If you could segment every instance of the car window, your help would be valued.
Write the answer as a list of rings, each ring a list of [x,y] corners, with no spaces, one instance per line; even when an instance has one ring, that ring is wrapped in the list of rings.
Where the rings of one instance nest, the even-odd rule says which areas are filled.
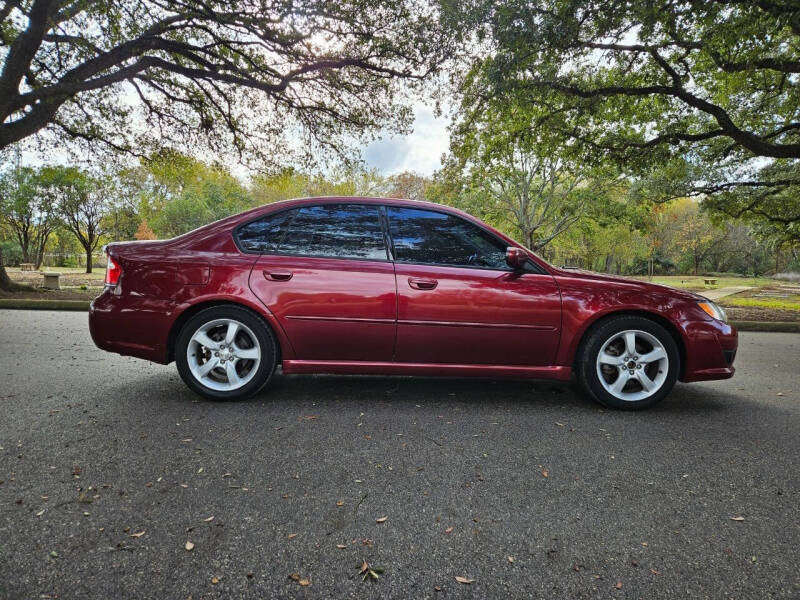
[[[261,252],[276,251],[288,227],[298,210],[294,209],[267,216],[247,224],[239,228],[236,234],[241,248],[248,251]]]
[[[278,247],[278,252],[282,253],[325,257],[387,260],[386,245],[378,206],[347,204],[326,204],[324,205],[303,207],[299,210]]]
[[[506,244],[478,226],[459,217],[434,211],[409,208],[387,207],[387,213],[397,261],[415,263],[475,267],[509,270],[506,260]]]

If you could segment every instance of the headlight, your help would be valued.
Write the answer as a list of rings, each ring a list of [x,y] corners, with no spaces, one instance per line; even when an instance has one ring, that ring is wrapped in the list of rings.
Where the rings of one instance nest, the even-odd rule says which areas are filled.
[[[723,322],[727,322],[727,317],[725,311],[719,306],[713,302],[709,300],[698,301],[698,306],[713,318],[719,320]]]

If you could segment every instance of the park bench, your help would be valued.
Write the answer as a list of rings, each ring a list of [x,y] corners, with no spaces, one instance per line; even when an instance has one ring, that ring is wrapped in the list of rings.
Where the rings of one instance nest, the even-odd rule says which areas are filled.
[[[32,263],[20,263],[20,267],[21,271],[33,271],[34,269],[34,264]]]
[[[60,276],[60,272],[43,272],[44,281],[43,286],[47,289],[51,289],[60,290],[60,285],[59,280]]]
[[[717,285],[717,278],[704,278],[704,284],[707,285]]]

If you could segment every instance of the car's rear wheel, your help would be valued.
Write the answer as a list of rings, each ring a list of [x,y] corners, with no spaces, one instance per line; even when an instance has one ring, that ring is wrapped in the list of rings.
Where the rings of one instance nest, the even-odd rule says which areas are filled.
[[[234,306],[218,306],[203,310],[186,322],[181,330],[176,342],[175,354],[178,371],[184,382],[195,392],[207,398],[218,400],[230,400],[248,397],[259,391],[271,377],[276,365],[276,347],[274,337],[266,324],[258,317],[246,309]]]
[[[611,318],[592,330],[582,346],[578,362],[578,378],[585,391],[603,405],[616,409],[635,410],[647,408],[662,400],[672,389],[677,379],[680,359],[676,342],[664,327],[649,319],[632,315]]]

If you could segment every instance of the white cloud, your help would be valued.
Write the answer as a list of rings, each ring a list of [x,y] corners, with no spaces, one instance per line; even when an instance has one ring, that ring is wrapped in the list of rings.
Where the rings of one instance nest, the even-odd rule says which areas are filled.
[[[447,131],[448,120],[443,117],[436,117],[432,109],[422,104],[415,106],[413,130],[409,135],[384,138],[369,143],[361,151],[368,167],[376,168],[379,172],[389,175],[404,171],[411,171],[424,175],[430,175],[441,166],[441,156],[448,151],[449,135]]]

